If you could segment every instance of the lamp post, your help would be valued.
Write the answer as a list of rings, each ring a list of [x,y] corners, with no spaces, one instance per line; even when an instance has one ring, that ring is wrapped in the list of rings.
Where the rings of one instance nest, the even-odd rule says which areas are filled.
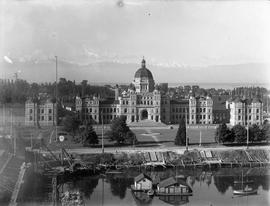
[[[102,154],[104,154],[104,131],[103,118],[103,111],[101,111],[101,115],[102,127]]]
[[[247,124],[247,150],[249,147],[249,126]]]

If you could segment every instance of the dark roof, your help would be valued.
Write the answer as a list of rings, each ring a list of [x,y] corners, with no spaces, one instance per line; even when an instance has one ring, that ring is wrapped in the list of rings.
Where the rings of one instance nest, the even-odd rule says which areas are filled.
[[[109,99],[100,100],[100,104],[118,104],[119,102],[119,100],[115,100],[114,98],[107,98]]]
[[[262,101],[258,98],[256,97],[252,99],[248,98],[246,99],[242,99],[239,97],[235,97],[237,98],[233,99],[233,102],[237,103],[242,102],[248,104],[248,105],[252,103],[261,103]]]
[[[168,178],[164,180],[159,183],[159,187],[167,187],[171,185],[178,184],[178,183],[174,177],[169,177],[171,178]]]
[[[145,178],[151,181],[153,180],[150,178],[150,177],[143,173],[141,173],[141,174],[135,177],[134,180],[136,182],[137,182]]]
[[[169,101],[171,102],[169,103],[174,104],[188,104],[189,100],[185,99],[178,100],[174,99],[173,99]]]
[[[226,102],[230,97],[228,95],[224,96],[225,95],[219,96],[220,95],[216,96],[216,95],[212,97],[213,101],[213,110],[226,110]]]
[[[256,97],[252,99],[252,103],[261,103],[262,101]]]
[[[238,103],[242,102],[242,99],[240,97],[236,97],[233,101],[233,102]]]
[[[145,67],[143,68],[141,68],[137,70],[135,74],[135,78],[141,78],[145,77],[146,78],[153,79],[153,77],[151,71],[149,70]]]
[[[159,187],[169,187],[169,186],[177,184],[178,186],[179,184],[189,187],[187,183],[183,180],[179,179],[176,180],[174,177],[169,177],[171,178],[168,178],[164,180],[159,183]]]

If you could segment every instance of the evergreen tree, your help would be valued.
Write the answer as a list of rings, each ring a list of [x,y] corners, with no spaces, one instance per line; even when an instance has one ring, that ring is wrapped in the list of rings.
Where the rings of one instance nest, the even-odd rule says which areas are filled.
[[[133,133],[134,135],[130,135],[132,134],[130,129],[127,125],[126,122],[126,118],[125,116],[121,116],[116,118],[112,121],[112,123],[110,127],[110,131],[107,132],[107,134],[111,140],[112,141],[116,141],[118,145],[119,144],[127,143],[129,138],[132,136],[132,138],[136,138],[134,133]]]
[[[216,130],[215,138],[217,142],[223,142],[221,143],[228,142],[234,142],[234,135],[233,137],[232,133],[225,123],[221,124],[220,124],[218,128]]]
[[[264,138],[264,136],[263,138],[264,134],[262,130],[258,125],[254,124],[249,128],[249,141],[253,142],[260,141]]]
[[[68,132],[72,132],[74,137],[76,133],[79,128],[80,122],[75,116],[76,115],[69,113],[71,114],[67,114],[63,119],[63,122],[64,130]]]
[[[186,144],[186,126],[185,121],[186,120],[182,119],[180,121],[178,130],[176,136],[175,141],[175,145],[177,145],[182,146]]]
[[[244,126],[240,125],[235,125],[232,129],[233,134],[235,138],[235,141],[239,143],[242,143],[246,141],[247,139],[247,133],[246,133],[247,131]]]
[[[94,145],[99,143],[98,137],[95,131],[92,126],[93,125],[88,124],[86,128],[82,139],[84,141],[82,142],[84,146],[89,145]]]

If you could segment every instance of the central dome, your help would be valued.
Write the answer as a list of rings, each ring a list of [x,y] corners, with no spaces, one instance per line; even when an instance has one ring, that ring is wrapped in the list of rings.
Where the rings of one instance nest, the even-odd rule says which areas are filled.
[[[137,70],[135,74],[135,78],[146,78],[153,79],[153,77],[151,71],[146,68],[145,65],[145,61],[143,58],[142,63],[142,65],[140,69]]]
[[[144,59],[143,59],[141,63],[141,68],[136,71],[134,78],[133,85],[135,86],[136,92],[142,93],[147,92],[152,92],[154,89],[154,81],[153,76],[150,70],[147,69],[145,65],[146,65],[146,63]]]
[[[153,79],[153,77],[151,71],[146,68],[141,68],[137,70],[135,74],[135,78],[149,78]]]

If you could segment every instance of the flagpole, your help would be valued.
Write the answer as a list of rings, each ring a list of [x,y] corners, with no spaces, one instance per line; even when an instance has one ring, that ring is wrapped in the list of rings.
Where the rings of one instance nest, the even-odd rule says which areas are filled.
[[[56,85],[55,89],[56,89],[55,93],[56,103],[56,107],[55,114],[56,118],[55,122],[56,120],[55,129],[56,133],[55,134],[55,141],[59,140],[58,139],[57,123],[58,121],[57,122],[58,118],[58,110],[57,112],[58,108],[58,102],[57,104],[58,95],[58,84],[57,86],[58,80],[58,61],[57,63],[58,59],[57,58],[59,57],[55,56],[55,62],[56,66],[55,64],[56,68],[55,67],[56,71],[56,75],[55,73],[56,77]]]
[[[185,120],[186,132],[186,151],[188,151],[188,143],[187,130],[187,109],[186,107],[185,115],[186,119],[185,117],[186,122]]]

